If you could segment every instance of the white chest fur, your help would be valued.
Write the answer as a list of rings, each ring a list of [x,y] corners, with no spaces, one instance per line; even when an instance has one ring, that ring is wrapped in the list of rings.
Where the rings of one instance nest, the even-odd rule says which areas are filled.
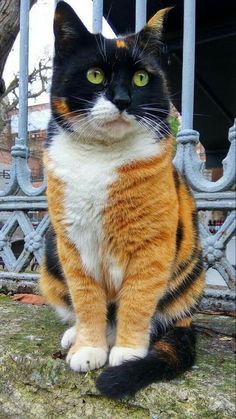
[[[103,239],[102,215],[108,199],[108,188],[117,178],[117,168],[134,160],[147,158],[159,154],[159,145],[150,139],[138,137],[135,139],[124,141],[117,144],[106,145],[98,144],[89,145],[75,142],[70,136],[63,132],[55,136],[49,150],[50,162],[50,167],[58,178],[64,182],[65,186],[64,204],[65,214],[65,222],[68,236],[71,242],[74,243],[78,250],[85,270],[90,275],[97,281],[101,281],[102,277],[100,246]],[[116,289],[119,289],[123,278],[123,272],[117,265],[112,255],[106,255],[108,260],[110,260],[109,272]]]

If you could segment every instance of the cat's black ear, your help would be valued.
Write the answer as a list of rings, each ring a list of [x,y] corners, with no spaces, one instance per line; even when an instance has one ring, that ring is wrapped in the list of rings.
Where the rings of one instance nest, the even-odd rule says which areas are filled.
[[[67,3],[63,1],[59,1],[56,8],[54,18],[54,24],[55,46],[55,53],[62,57],[66,55],[72,51],[80,42],[86,43],[93,35],[90,33],[74,11]]]

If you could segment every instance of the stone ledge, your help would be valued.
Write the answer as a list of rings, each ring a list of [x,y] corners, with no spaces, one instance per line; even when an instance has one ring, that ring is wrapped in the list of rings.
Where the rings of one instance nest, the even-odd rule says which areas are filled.
[[[38,284],[39,274],[31,274],[27,273],[23,274],[13,273],[7,273],[0,272],[0,289],[0,293],[8,294],[23,293],[30,293],[39,294],[39,288]],[[208,309],[220,311],[224,310],[229,311],[235,311],[235,307],[236,295],[234,290],[222,289],[206,288],[200,303],[200,308],[206,310]]]
[[[232,339],[217,334],[199,333],[198,358],[197,365],[183,376],[169,383],[165,382],[152,385],[140,392],[133,398],[118,402],[110,401],[100,395],[95,387],[94,380],[100,372],[93,372],[85,374],[78,374],[69,370],[62,359],[53,359],[53,354],[59,351],[59,336],[63,333],[65,326],[58,322],[49,307],[39,307],[14,303],[7,296],[2,296],[0,304],[1,316],[0,345],[1,354],[0,359],[0,418],[35,419],[64,419],[91,418],[95,419],[150,418],[154,419],[185,418],[210,418],[221,419],[234,417],[234,371],[235,367],[232,349]],[[220,316],[196,316],[197,324],[212,326],[218,330],[232,333],[234,319]]]

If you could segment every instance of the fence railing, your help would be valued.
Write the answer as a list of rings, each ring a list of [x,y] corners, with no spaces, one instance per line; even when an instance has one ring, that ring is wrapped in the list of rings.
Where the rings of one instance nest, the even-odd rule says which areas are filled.
[[[213,235],[200,220],[200,229],[204,252],[206,269],[212,268],[219,272],[225,283],[225,287],[207,288],[205,293],[207,297],[232,300],[234,294],[235,278],[235,263],[228,261],[226,249],[228,244],[234,236],[236,227],[235,208],[235,194],[231,189],[235,182],[236,124],[229,130],[230,149],[227,156],[223,162],[223,176],[217,182],[212,182],[206,179],[202,173],[202,164],[196,152],[196,145],[199,140],[199,133],[193,129],[195,33],[195,0],[185,0],[184,5],[183,71],[182,76],[182,127],[177,137],[177,150],[174,162],[176,166],[185,176],[195,194],[199,211],[220,210],[226,210],[226,216],[224,221]],[[20,81],[19,92],[20,96],[19,109],[19,121],[18,136],[11,150],[12,159],[10,180],[5,190],[0,191],[1,228],[0,233],[0,264],[3,268],[0,272],[0,279],[3,283],[8,280],[17,281],[37,281],[38,274],[29,270],[33,259],[36,264],[40,265],[43,252],[44,237],[49,225],[49,218],[47,214],[47,204],[45,194],[46,185],[45,180],[40,187],[33,186],[30,170],[27,163],[28,152],[27,139],[28,77],[28,48],[29,26],[29,0],[25,0],[21,2],[20,23]],[[103,1],[99,0],[93,0],[93,33],[102,32]],[[140,30],[146,22],[146,0],[136,0],[136,31]],[[21,229],[22,239],[18,251],[13,252],[13,236],[17,229]],[[38,217],[38,222],[32,221],[32,213]]]

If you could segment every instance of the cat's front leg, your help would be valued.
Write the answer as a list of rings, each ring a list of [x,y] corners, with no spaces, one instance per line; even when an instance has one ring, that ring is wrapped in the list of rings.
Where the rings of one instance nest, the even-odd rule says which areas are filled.
[[[67,281],[68,286],[72,300],[74,311],[76,315],[76,325],[73,331],[73,343],[67,355],[67,362],[73,370],[83,372],[102,367],[105,363],[107,359],[108,353],[106,338],[106,301],[105,294],[102,288],[94,279],[87,275],[82,266],[79,253],[73,245],[65,239],[60,237],[58,240],[58,252]]]
[[[157,303],[165,292],[170,274],[174,251],[170,248],[174,247],[174,243],[168,242],[169,250],[167,244],[161,244],[151,251],[147,251],[140,256],[134,257],[130,264],[120,292],[119,305],[117,316],[117,335],[115,345],[110,352],[109,361],[110,365],[114,366],[122,364],[126,360],[145,357],[148,351],[149,345],[151,321],[152,317],[156,310]]]
[[[145,357],[148,351],[149,341],[149,333],[151,318],[155,310],[157,298],[152,295],[147,298],[147,293],[144,285],[141,280],[136,278],[135,282],[127,278],[122,288],[117,316],[117,335],[115,345],[110,351],[109,360],[109,364],[112,366],[116,366],[121,364],[125,361],[132,359]]]

